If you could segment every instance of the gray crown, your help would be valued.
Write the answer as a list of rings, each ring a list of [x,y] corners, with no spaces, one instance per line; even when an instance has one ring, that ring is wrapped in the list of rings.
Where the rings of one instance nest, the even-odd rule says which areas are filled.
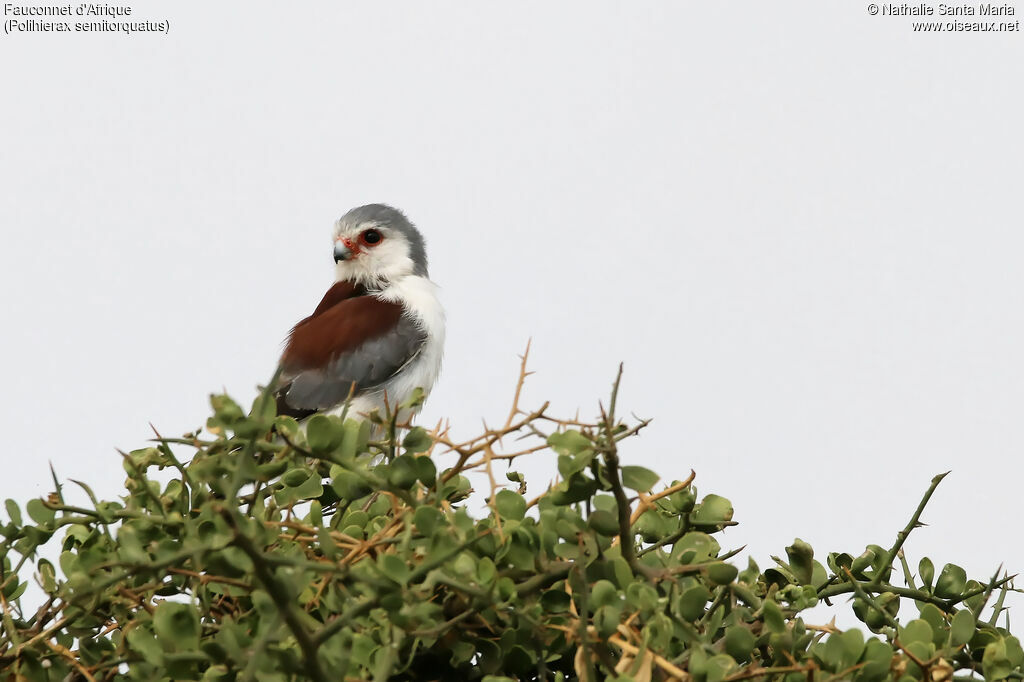
[[[425,277],[428,275],[427,266],[427,259],[424,239],[418,230],[400,210],[384,204],[370,204],[351,209],[338,220],[342,230],[356,228],[365,223],[374,223],[379,226],[397,231],[403,234],[409,243],[410,257],[414,263],[414,274]]]

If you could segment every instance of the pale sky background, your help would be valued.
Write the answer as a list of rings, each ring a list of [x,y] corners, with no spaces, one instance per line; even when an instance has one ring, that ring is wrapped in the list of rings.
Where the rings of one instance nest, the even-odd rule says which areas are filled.
[[[1019,541],[1024,399],[1024,283],[1022,222],[1024,35],[913,33],[909,18],[869,16],[866,2],[365,2],[133,2],[136,19],[171,20],[169,35],[0,35],[0,199],[3,205],[0,279],[7,378],[0,400],[3,442],[0,496],[24,500],[48,492],[50,461],[62,477],[85,479],[103,496],[117,495],[124,477],[117,449],[142,447],[153,423],[166,434],[179,434],[205,423],[208,393],[224,389],[247,401],[270,376],[287,329],[313,309],[333,276],[329,226],[347,208],[379,200],[403,208],[427,237],[432,277],[441,287],[449,324],[445,368],[421,422],[448,416],[463,435],[504,418],[521,350],[534,339],[527,407],[551,399],[555,412],[593,414],[622,360],[626,370],[619,404],[655,421],[623,456],[673,479],[696,469],[699,489],[731,498],[740,524],[722,538],[726,546],[746,545],[763,567],[798,536],[824,554],[892,543],[935,473],[952,470],[907,546],[909,557],[959,562],[980,579],[1000,565],[1024,571],[1024,548]],[[553,460],[522,467],[536,495],[555,473]]]

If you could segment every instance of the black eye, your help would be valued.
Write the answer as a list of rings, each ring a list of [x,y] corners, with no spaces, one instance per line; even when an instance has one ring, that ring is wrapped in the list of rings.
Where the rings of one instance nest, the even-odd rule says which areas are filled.
[[[368,229],[361,234],[361,238],[364,243],[368,245],[375,245],[381,242],[383,237],[380,232],[375,229]]]

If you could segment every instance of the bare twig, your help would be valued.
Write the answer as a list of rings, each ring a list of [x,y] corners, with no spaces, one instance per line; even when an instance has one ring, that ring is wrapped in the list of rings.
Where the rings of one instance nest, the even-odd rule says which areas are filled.
[[[688,672],[676,666],[662,656],[650,652],[653,656],[655,664],[665,672],[677,679],[683,682],[687,682],[692,679]],[[614,633],[608,638],[608,642],[633,656],[637,656],[641,653],[639,648],[623,639],[620,634]],[[596,636],[596,630],[592,625],[590,629]]]
[[[96,682],[95,678],[81,663],[78,658],[69,650],[65,647],[47,640],[45,642],[47,647],[67,660],[73,668],[89,682]]]
[[[650,570],[639,562],[632,530],[630,505],[621,480],[615,430],[615,410],[618,392],[623,370],[621,363],[613,387],[608,412],[602,407],[602,428],[603,434],[601,449],[604,455],[606,470],[615,500],[619,530],[620,549],[622,556],[635,574],[650,575]]]
[[[934,477],[928,489],[921,500],[907,525],[897,534],[897,538],[894,544],[886,553],[882,570],[878,571],[871,582],[876,585],[889,578],[894,560],[911,532],[918,527],[920,518],[929,500],[941,481],[948,475],[948,471]]]
[[[638,492],[639,503],[630,518],[630,525],[635,524],[642,514],[648,510],[654,507],[654,503],[658,500],[685,489],[690,486],[695,478],[695,471],[691,470],[690,476],[685,480],[657,493],[648,496]]]

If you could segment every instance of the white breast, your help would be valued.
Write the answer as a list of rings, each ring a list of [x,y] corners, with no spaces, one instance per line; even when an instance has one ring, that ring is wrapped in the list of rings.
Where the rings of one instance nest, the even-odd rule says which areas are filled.
[[[418,354],[400,371],[376,390],[367,392],[354,397],[348,411],[350,415],[367,413],[376,408],[384,411],[385,403],[392,407],[407,400],[417,388],[423,389],[425,395],[429,394],[440,372],[445,336],[445,314],[437,294],[438,287],[426,277],[409,275],[393,281],[375,297],[402,304],[406,314],[414,318],[426,334],[425,344]],[[399,422],[407,422],[417,411],[404,411],[399,417]],[[342,411],[340,406],[330,412],[337,413]]]

